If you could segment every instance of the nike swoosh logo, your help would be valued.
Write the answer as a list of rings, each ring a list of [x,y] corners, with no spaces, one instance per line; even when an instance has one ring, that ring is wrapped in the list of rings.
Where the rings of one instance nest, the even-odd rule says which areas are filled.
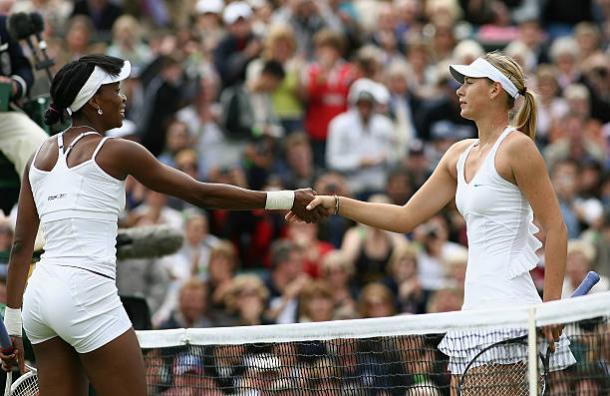
[[[476,187],[480,187],[484,185],[480,184],[474,184],[473,186]]]

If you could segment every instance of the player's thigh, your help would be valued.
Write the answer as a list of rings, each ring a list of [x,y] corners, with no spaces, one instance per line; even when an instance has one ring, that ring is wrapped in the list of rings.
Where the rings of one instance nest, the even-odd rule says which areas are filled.
[[[131,328],[123,334],[99,348],[91,352],[79,354],[86,373],[94,388],[97,396],[146,396],[145,372],[141,350],[134,330]]]
[[[51,339],[34,345],[33,348],[36,359],[41,396],[86,396],[88,392],[88,382],[85,375],[80,361],[79,356],[73,348],[59,337],[55,337]]]

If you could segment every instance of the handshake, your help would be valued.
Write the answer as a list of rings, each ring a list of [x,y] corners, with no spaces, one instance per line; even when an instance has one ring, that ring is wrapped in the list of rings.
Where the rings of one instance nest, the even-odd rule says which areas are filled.
[[[334,202],[338,199],[332,196],[328,196],[316,195],[316,192],[310,188],[303,189],[294,190],[294,202],[292,207],[288,214],[285,217],[287,221],[303,221],[309,223],[318,222],[333,214],[337,214],[337,210],[334,206]]]

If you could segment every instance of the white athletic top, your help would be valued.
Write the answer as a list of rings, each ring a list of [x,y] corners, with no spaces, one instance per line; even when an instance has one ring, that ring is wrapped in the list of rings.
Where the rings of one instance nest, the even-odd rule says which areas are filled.
[[[465,281],[465,289],[463,309],[522,305],[539,303],[541,300],[529,273],[536,265],[538,261],[537,251],[543,244],[533,235],[539,230],[533,223],[533,212],[527,200],[517,186],[500,176],[495,168],[495,156],[498,148],[504,139],[515,129],[509,126],[500,135],[471,181],[467,184],[464,173],[464,166],[467,156],[478,141],[469,146],[460,156],[457,163],[457,180],[456,205],[466,222],[469,245],[468,262]]]
[[[97,153],[108,138],[103,138],[96,147],[91,159],[68,169],[66,158],[76,143],[83,137],[97,132],[86,132],[76,137],[64,153],[63,133],[57,135],[59,150],[57,162],[49,172],[35,168],[34,163],[37,152],[30,168],[29,176],[35,203],[46,239],[45,251],[41,258],[42,262],[83,268],[115,279],[116,255],[116,240],[118,224],[118,217],[125,205],[124,181],[116,179],[105,172],[95,161]]]

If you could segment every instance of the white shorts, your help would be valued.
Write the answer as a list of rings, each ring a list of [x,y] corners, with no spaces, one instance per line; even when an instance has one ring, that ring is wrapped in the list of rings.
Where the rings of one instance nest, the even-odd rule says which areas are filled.
[[[132,325],[130,320],[120,300],[114,280],[80,268],[63,266],[40,261],[30,278],[24,296],[22,312],[24,330],[32,344],[38,344],[58,336],[72,346],[79,353],[86,353],[98,349],[127,331]]]

